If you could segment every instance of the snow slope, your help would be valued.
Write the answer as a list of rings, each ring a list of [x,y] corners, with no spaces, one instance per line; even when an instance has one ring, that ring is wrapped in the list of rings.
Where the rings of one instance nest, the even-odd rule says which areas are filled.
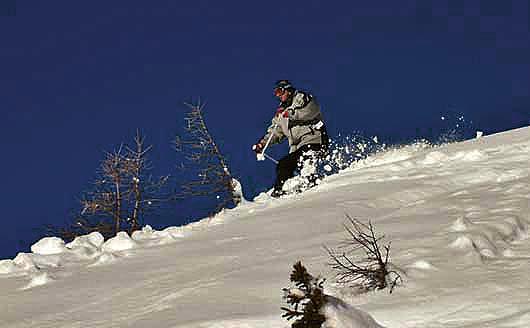
[[[83,237],[67,245],[58,238],[47,238],[34,245],[30,254],[19,254],[15,259],[0,261],[0,327],[264,327],[286,327],[289,323],[281,318],[282,288],[288,286],[292,264],[301,259],[311,273],[329,277],[324,290],[334,300],[325,312],[332,317],[327,327],[461,327],[472,328],[497,327],[501,328],[530,327],[530,241],[528,237],[530,193],[530,128],[524,128],[464,142],[433,148],[420,145],[413,145],[375,155],[327,179],[319,186],[303,194],[272,201],[264,194],[238,208],[184,227],[172,227],[162,231],[154,231],[148,227],[129,238],[124,233],[105,243],[97,233]],[[381,291],[358,295],[333,283],[327,255],[322,246],[335,247],[346,236],[343,227],[346,213],[361,220],[371,220],[377,230],[392,241],[391,262],[403,272],[404,283],[391,294]]]

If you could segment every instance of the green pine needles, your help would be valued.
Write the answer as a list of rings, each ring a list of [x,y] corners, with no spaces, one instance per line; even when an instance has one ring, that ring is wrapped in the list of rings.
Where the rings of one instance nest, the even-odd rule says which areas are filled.
[[[290,279],[296,286],[289,288],[284,288],[284,298],[290,307],[282,307],[281,309],[286,312],[281,316],[287,320],[296,319],[291,326],[293,328],[320,328],[327,318],[321,313],[325,302],[325,298],[323,290],[323,284],[325,280],[319,277],[315,278],[310,274],[300,261],[294,264]]]

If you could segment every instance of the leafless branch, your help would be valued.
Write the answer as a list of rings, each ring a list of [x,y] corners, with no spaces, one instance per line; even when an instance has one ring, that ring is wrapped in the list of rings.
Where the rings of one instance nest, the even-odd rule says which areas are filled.
[[[336,276],[337,282],[357,287],[363,290],[383,289],[390,286],[390,293],[401,278],[398,272],[389,269],[389,263],[390,243],[382,247],[380,243],[384,236],[377,236],[374,227],[370,221],[366,224],[347,215],[348,222],[344,225],[349,238],[342,243],[340,248],[345,249],[343,252],[337,252],[325,246],[331,260],[330,266],[336,271]],[[393,278],[389,282],[389,276],[393,276]],[[359,257],[359,253],[364,254]]]
[[[84,192],[80,200],[81,209],[74,217],[73,222],[62,228],[53,228],[58,234],[68,239],[94,231],[98,231],[108,238],[123,230],[131,233],[141,227],[143,217],[147,212],[157,210],[162,203],[168,201],[171,197],[162,193],[162,189],[167,183],[169,176],[163,176],[155,179],[149,172],[153,168],[147,157],[153,146],[145,146],[145,138],[137,131],[132,147],[121,145],[118,149],[111,152],[106,152],[97,172],[97,177],[92,184],[92,188],[88,191]]]
[[[203,111],[204,105],[200,103],[196,105],[188,104],[189,110],[185,117],[186,124],[185,130],[189,139],[184,139],[179,136],[175,137],[175,150],[182,152],[185,159],[189,163],[188,168],[198,170],[197,178],[183,183],[181,187],[182,192],[181,197],[191,197],[214,196],[218,199],[218,204],[214,212],[215,213],[228,206],[233,205],[237,205],[241,199],[241,195],[236,194],[233,179],[228,167],[227,163],[218,146],[208,129],[204,120]]]

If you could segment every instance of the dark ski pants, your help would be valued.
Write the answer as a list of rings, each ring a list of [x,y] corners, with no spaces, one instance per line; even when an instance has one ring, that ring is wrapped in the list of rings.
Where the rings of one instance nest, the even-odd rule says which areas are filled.
[[[298,163],[310,158],[314,156],[309,154],[303,154],[309,151],[315,151],[320,153],[322,146],[319,144],[309,144],[301,147],[294,152],[287,155],[279,160],[276,169],[276,180],[274,186],[274,191],[281,194],[283,185],[288,179],[293,177],[295,172],[298,167]]]

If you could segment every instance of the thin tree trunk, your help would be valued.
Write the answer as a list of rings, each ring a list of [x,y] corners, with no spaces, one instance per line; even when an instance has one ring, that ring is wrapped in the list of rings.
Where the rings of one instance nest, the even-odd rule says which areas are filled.
[[[134,183],[134,187],[135,201],[132,218],[131,227],[131,234],[133,233],[132,232],[138,229],[139,222],[139,218],[140,206],[142,197],[138,179]]]
[[[116,232],[115,230],[116,235],[120,230],[121,212],[121,196],[120,183],[121,183],[119,175],[117,175],[116,178],[115,185],[116,189],[116,193],[115,214],[115,226]]]

